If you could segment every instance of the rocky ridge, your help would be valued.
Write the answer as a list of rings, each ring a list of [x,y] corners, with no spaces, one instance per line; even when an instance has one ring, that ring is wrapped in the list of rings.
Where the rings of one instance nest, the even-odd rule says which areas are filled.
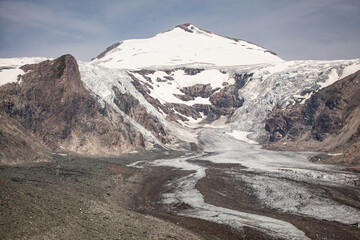
[[[21,82],[7,84],[0,87],[0,108],[2,113],[17,122],[48,149],[52,151],[60,151],[91,155],[117,155],[132,151],[139,148],[143,149],[145,145],[142,135],[128,122],[110,108],[106,107],[102,109],[85,88],[81,80],[77,62],[71,55],[65,55],[52,61],[45,61],[38,64],[25,65],[21,68],[27,73],[21,76]]]

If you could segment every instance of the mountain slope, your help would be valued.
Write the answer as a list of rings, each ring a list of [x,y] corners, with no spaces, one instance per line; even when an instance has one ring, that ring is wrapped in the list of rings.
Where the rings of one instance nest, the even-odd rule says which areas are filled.
[[[265,121],[274,107],[285,108],[286,106],[296,104],[297,102],[302,103],[320,89],[330,85],[339,80],[355,72],[360,69],[360,59],[352,60],[320,61],[291,61],[275,64],[269,64],[265,66],[251,66],[242,69],[239,73],[245,72],[253,75],[243,88],[239,91],[239,96],[245,100],[242,107],[237,109],[231,118],[231,129],[252,132],[255,138],[260,138],[266,142]]]
[[[49,161],[50,159],[49,151],[35,138],[31,134],[28,130],[27,130],[19,123],[15,120],[11,118],[6,114],[0,111],[0,164],[17,164],[27,162],[36,162]]]
[[[360,166],[360,71],[359,71],[329,86],[318,91],[302,104],[298,103],[294,105],[290,105],[284,109],[279,108],[275,108],[269,116],[266,122],[266,129],[269,133],[269,137],[271,144],[267,146],[273,149],[292,150],[331,151],[339,154],[332,155],[333,159],[341,160],[354,165]]]
[[[62,151],[90,155],[117,155],[146,147],[142,135],[128,122],[110,108],[100,108],[94,99],[83,86],[76,61],[71,55],[65,55],[55,60],[42,62],[38,64],[28,65],[21,67],[25,74],[21,76],[21,82],[6,84],[0,87],[0,110],[18,122],[43,144],[53,151]]]
[[[112,68],[135,69],[148,68],[152,66],[173,66],[186,64],[209,65],[224,66],[245,65],[283,61],[272,52],[264,48],[242,40],[223,37],[205,30],[200,29],[190,24],[184,24],[176,27],[167,32],[161,33],[149,39],[143,39],[127,40],[109,47],[105,52],[101,54],[91,62],[99,65]]]
[[[163,130],[155,131],[148,127],[139,131],[147,130],[147,136],[154,136],[163,143],[177,143],[176,138],[186,142],[197,142],[196,135],[193,128],[215,125],[224,127],[227,133],[252,132],[255,138],[263,137],[266,133],[264,127],[265,121],[269,112],[277,105],[284,107],[304,100],[320,89],[344,77],[360,68],[360,60],[346,60],[344,61],[295,61],[257,65],[222,67],[214,66],[210,67],[194,68],[192,64],[186,67],[172,66],[157,69],[127,70],[100,66],[93,63],[80,63],[80,70],[85,87],[96,95],[97,101],[101,104],[106,103],[118,111],[122,111],[115,102],[119,102],[117,88],[121,93],[133,96],[157,124],[163,126]],[[141,126],[145,125],[133,115],[131,119]],[[156,136],[157,131],[162,136]],[[166,141],[160,140],[165,137]]]

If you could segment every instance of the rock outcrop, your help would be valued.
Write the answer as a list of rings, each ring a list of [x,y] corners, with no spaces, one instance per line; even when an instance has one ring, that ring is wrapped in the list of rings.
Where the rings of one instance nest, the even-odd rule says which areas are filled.
[[[122,154],[137,149],[145,147],[143,136],[128,121],[108,107],[100,108],[96,102],[83,85],[76,60],[70,55],[65,55],[52,61],[45,61],[38,64],[26,65],[21,68],[27,73],[22,75],[20,83],[7,84],[0,87],[0,111],[18,123],[47,148],[53,151],[62,151],[80,154],[109,156]]]
[[[220,89],[212,89],[211,85],[209,84],[196,84],[194,85],[189,87],[185,87],[179,90],[185,94],[180,96],[187,96],[191,98],[191,100],[195,99],[197,97],[207,98],[209,97],[215,92]]]
[[[129,76],[133,79],[132,83],[137,90],[144,96],[146,100],[158,110],[166,114],[169,121],[175,121],[179,120],[187,122],[189,118],[197,119],[206,116],[208,121],[212,121],[217,119],[221,116],[231,117],[234,112],[237,108],[241,107],[244,101],[239,94],[239,90],[244,87],[246,83],[250,81],[252,74],[239,74],[235,73],[231,75],[235,81],[234,83],[223,82],[222,87],[212,88],[211,84],[196,84],[179,88],[178,88],[182,94],[175,94],[173,95],[185,103],[177,103],[169,102],[162,105],[158,99],[153,98],[150,94],[157,82],[164,82],[170,84],[174,80],[172,77],[174,72],[179,70],[184,71],[184,74],[194,76],[206,70],[199,68],[177,68],[170,70],[160,70],[167,74],[161,78],[158,77],[154,82],[149,76],[154,74],[155,70],[148,70],[134,71],[134,73],[139,74],[143,77],[143,81],[140,80],[129,71]],[[208,99],[208,103],[184,104],[187,102],[195,100],[197,98]],[[226,74],[226,72],[221,73]]]
[[[318,158],[329,162],[334,161],[343,161],[355,165],[360,166],[360,71],[359,71],[313,94],[304,104],[298,103],[283,109],[275,107],[266,122],[265,128],[269,135],[269,139],[270,143],[267,147],[272,149],[318,151],[333,152],[330,156]]]
[[[0,111],[0,122],[1,120],[0,129],[0,164],[16,164],[28,162],[41,162],[50,160],[50,153],[38,140],[33,137],[31,133],[24,128],[21,124],[4,113]]]
[[[105,56],[107,53],[116,48],[120,45],[121,45],[121,42],[117,42],[119,43],[115,43],[107,48],[106,49],[105,51],[104,51],[95,58],[92,58],[92,60],[97,59],[99,59]]]
[[[115,92],[115,96],[114,103],[118,106],[120,110],[133,119],[147,130],[151,132],[157,139],[163,143],[168,143],[171,141],[167,132],[164,127],[156,118],[156,117],[148,113],[146,109],[142,106],[136,98],[130,94],[127,93],[123,94],[118,89],[114,87],[113,90]]]

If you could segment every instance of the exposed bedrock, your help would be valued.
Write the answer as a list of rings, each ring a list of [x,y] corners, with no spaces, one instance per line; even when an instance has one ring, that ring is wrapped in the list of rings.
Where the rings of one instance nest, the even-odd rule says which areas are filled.
[[[359,166],[360,160],[360,71],[359,71],[313,94],[304,104],[298,103],[289,106],[284,109],[275,107],[267,119],[265,127],[268,133],[270,144],[267,146],[272,149],[293,150],[323,151],[337,153],[336,156],[327,157],[327,161],[340,160],[352,163]]]
[[[83,85],[76,60],[70,55],[65,55],[52,61],[45,61],[38,64],[26,65],[21,68],[27,73],[22,75],[20,83],[7,84],[0,87],[0,110],[16,121],[34,137],[46,147],[53,151],[64,151],[90,155],[115,155],[128,152],[136,149],[145,147],[144,138],[131,124],[120,115],[107,107],[100,109]]]

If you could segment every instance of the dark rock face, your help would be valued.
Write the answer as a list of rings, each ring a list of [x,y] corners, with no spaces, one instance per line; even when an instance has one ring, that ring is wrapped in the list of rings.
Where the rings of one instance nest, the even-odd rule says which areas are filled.
[[[114,88],[115,96],[116,97],[114,101],[117,106],[126,114],[132,118],[146,129],[152,133],[155,137],[163,143],[169,143],[170,141],[168,134],[160,122],[152,115],[148,113],[144,107],[142,107],[138,100],[130,94],[123,94],[116,88]]]
[[[141,93],[147,101],[151,104],[159,111],[161,111],[168,115],[168,119],[172,121],[176,121],[181,116],[174,113],[166,106],[160,103],[161,102],[157,99],[155,99],[149,95],[151,93],[150,92],[149,88],[152,88],[152,86],[147,84],[142,84],[134,75],[130,74],[128,75],[133,79],[132,83],[134,87],[135,87],[137,91]]]
[[[246,73],[240,74],[235,73],[234,76],[235,81],[236,81],[235,85],[237,89],[239,89],[243,88],[246,84],[246,83],[250,81],[252,76],[253,76],[253,73],[248,73],[250,74]]]
[[[204,69],[190,68],[185,68],[183,69],[185,73],[185,74],[190,75],[195,75],[203,71],[204,71]]]
[[[139,74],[140,74],[144,76],[145,75],[152,74],[156,71],[152,70],[143,69],[135,72]]]
[[[238,88],[236,86],[232,85],[226,87],[215,93],[210,97],[210,102],[215,106],[219,108],[237,108],[241,107],[244,101],[244,100],[239,98],[238,92]]]
[[[171,109],[173,109],[177,112],[185,116],[195,118],[193,119],[201,118],[200,111],[196,110],[194,107],[183,104],[179,104],[167,103],[164,105],[170,109],[170,111],[174,111]],[[181,120],[186,121],[187,121],[187,119],[182,117],[181,115],[178,115]]]
[[[179,25],[174,28],[178,28],[177,27],[182,29],[187,32],[192,33],[194,32],[188,28],[191,24],[192,23],[186,23]]]
[[[343,152],[347,157],[359,161],[360,148],[354,147],[360,144],[359,134],[360,122],[360,71],[357,72],[315,93],[303,104],[298,103],[293,106],[289,106],[285,109],[275,108],[269,116],[266,122],[265,129],[269,134],[270,148],[290,150],[338,151]],[[346,154],[351,152],[351,156]]]
[[[180,90],[182,92],[186,95],[192,97],[193,99],[197,97],[207,98],[211,96],[214,92],[218,90],[219,89],[212,89],[211,85],[209,84],[196,84],[196,85],[189,87],[185,87]]]
[[[197,84],[189,87],[185,87],[179,90],[185,94],[183,95],[175,95],[175,96],[184,101],[188,101],[193,100],[197,97],[207,98],[211,96],[212,94],[218,90],[219,89],[212,89],[211,85],[209,84]]]
[[[21,84],[7,84],[0,87],[0,110],[19,123],[37,139],[48,148],[53,151],[66,151],[89,155],[114,155],[129,151],[133,149],[144,147],[144,141],[142,135],[129,123],[120,116],[110,110],[106,106],[103,110],[98,109],[96,102],[89,94],[82,84],[76,60],[70,55],[66,55],[52,61],[46,61],[38,64],[22,66],[22,69],[27,73],[23,75]]]
[[[100,54],[95,58],[94,58],[90,60],[99,59],[105,56],[107,53],[116,48],[120,45],[121,45],[121,42],[117,43],[116,43],[112,45],[107,48],[106,49],[105,51]]]
[[[50,154],[44,146],[36,139],[19,123],[15,120],[11,118],[6,114],[0,111],[0,122],[1,120],[0,129],[0,164],[15,164],[27,162],[33,162],[50,161]]]

